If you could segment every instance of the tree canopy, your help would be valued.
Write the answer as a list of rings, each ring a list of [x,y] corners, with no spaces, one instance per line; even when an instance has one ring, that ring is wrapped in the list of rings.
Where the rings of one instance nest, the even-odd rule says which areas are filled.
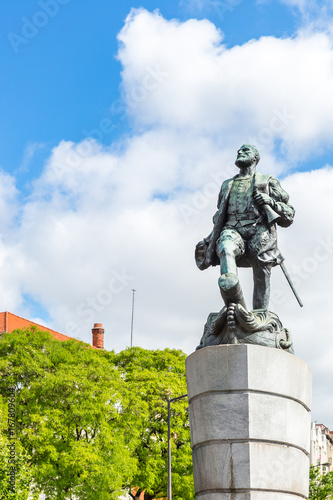
[[[131,348],[117,354],[111,353],[106,353],[107,358],[118,367],[128,388],[128,398],[123,410],[123,417],[128,423],[129,427],[134,426],[136,435],[134,453],[137,460],[137,469],[133,477],[132,484],[136,486],[137,490],[133,498],[138,498],[143,491],[145,500],[163,498],[167,497],[167,397],[173,398],[186,394],[185,360],[186,356],[182,351],[166,349],[162,351],[150,351],[139,348]],[[190,500],[194,498],[194,492],[191,449],[190,444],[190,433],[187,410],[187,398],[171,404],[172,472],[173,498],[177,500]]]
[[[105,498],[118,498],[125,479],[133,474],[135,466],[124,436],[125,430],[121,422],[120,406],[122,381],[118,370],[113,366],[99,353],[80,342],[73,341],[61,342],[55,340],[47,333],[31,329],[4,335],[0,343],[0,388],[2,395],[11,387],[15,388],[17,437],[30,458],[35,488],[43,491],[48,498],[63,500],[75,497],[88,499]]]
[[[310,479],[309,496],[309,500],[325,500],[333,498],[333,471],[327,473],[327,474],[322,475],[318,468],[310,468]]]
[[[11,500],[27,500],[32,483],[33,478],[30,466],[30,458],[24,450],[20,442],[16,440],[15,428],[11,424],[12,418],[15,413],[15,405],[14,407],[12,392],[9,392],[3,398],[0,394],[0,498]]]
[[[9,390],[15,391],[15,420],[18,458],[22,493],[14,499],[26,500],[29,487],[37,494],[42,490],[48,499],[66,500],[77,499],[93,500],[118,499],[126,491],[135,499],[144,491],[145,500],[165,498],[167,493],[167,397],[175,397],[186,393],[185,368],[185,354],[177,350],[150,351],[138,348],[128,349],[119,353],[93,350],[86,344],[72,340],[64,342],[57,341],[46,332],[32,328],[3,335],[0,341],[0,394],[4,399]],[[191,500],[194,496],[189,427],[187,416],[187,400],[183,400],[172,404],[172,463],[174,500]],[[0,488],[5,483],[1,466],[7,458],[2,454],[0,458]],[[0,439],[7,439],[4,434],[0,432]]]

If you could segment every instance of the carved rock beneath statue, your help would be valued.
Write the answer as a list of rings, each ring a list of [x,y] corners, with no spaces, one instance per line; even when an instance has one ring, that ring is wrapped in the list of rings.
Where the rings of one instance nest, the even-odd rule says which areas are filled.
[[[250,344],[254,344],[282,349],[290,353],[294,354],[292,343],[291,334],[282,324],[278,316],[271,311],[265,310],[256,310],[249,312],[240,304],[230,304],[229,307],[225,307],[218,313],[210,313],[204,328],[204,332],[197,350],[198,349],[208,346],[226,344],[239,344],[243,343]]]

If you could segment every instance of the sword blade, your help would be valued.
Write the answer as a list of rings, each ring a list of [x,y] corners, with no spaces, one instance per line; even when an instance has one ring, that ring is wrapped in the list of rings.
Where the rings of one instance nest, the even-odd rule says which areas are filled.
[[[284,262],[281,262],[280,265],[281,268],[292,290],[301,308],[302,306],[303,308],[303,304],[296,290],[289,274],[284,264]]]

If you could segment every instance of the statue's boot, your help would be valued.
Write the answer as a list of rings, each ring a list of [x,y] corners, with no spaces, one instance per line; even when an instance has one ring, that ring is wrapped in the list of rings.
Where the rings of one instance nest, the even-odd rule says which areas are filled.
[[[237,305],[235,312],[235,316],[238,322],[243,329],[248,332],[254,332],[259,330],[263,323],[262,317],[267,318],[264,312],[259,316],[254,316],[253,312],[249,312],[240,305]]]
[[[218,282],[221,294],[227,308],[231,303],[240,304],[246,309],[245,299],[244,299],[242,290],[240,285],[238,276],[233,273],[225,273],[220,276]]]

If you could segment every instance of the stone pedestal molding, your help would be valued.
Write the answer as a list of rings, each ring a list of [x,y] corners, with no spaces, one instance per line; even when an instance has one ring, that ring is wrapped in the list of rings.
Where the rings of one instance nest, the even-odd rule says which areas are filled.
[[[238,344],[205,347],[190,355],[186,361],[186,366],[195,490],[197,500],[299,500],[308,496],[308,485],[310,438],[311,373],[307,365],[299,358],[281,350],[256,345]]]

